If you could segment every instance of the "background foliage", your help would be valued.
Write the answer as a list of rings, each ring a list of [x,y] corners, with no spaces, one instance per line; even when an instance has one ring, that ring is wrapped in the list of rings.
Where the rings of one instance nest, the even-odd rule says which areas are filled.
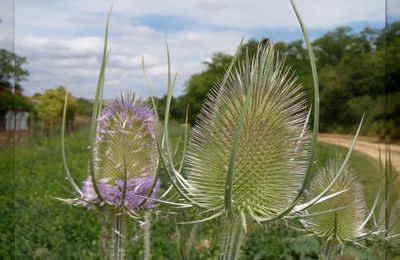
[[[363,113],[366,113],[366,121],[363,128],[363,135],[388,135],[394,138],[400,138],[400,128],[395,126],[400,125],[400,89],[399,85],[400,79],[400,40],[398,36],[400,32],[400,22],[394,22],[385,30],[367,28],[357,33],[353,33],[350,27],[340,27],[323,35],[313,41],[319,75],[321,98],[321,106],[320,129],[324,132],[353,133]],[[194,122],[204,99],[213,87],[219,87],[214,83],[221,79],[224,72],[232,59],[231,55],[216,52],[212,57],[211,62],[203,62],[206,67],[204,71],[194,75],[187,81],[185,91],[183,96],[176,98],[176,109],[183,111],[188,103],[190,110],[190,122]],[[312,86],[312,76],[309,67],[308,56],[302,40],[275,43],[275,47],[281,55],[285,56],[286,64],[295,70],[299,80],[308,94],[309,104],[313,101]],[[259,42],[253,39],[242,46],[242,53],[247,50],[251,56]],[[386,134],[382,128],[386,109]],[[179,112],[172,115],[180,116],[183,112]]]
[[[100,259],[99,225],[96,214],[81,208],[66,206],[53,197],[71,197],[62,173],[61,157],[58,134],[47,139],[34,139],[15,150],[8,148],[0,150],[1,161],[0,168],[3,178],[0,184],[0,259]],[[348,27],[341,27],[327,33],[313,42],[318,64],[321,90],[321,130],[328,132],[352,133],[362,114],[366,112],[366,122],[363,128],[364,134],[379,135],[389,134],[393,138],[400,138],[400,62],[400,22],[390,24],[386,31],[367,28],[355,34]],[[27,59],[0,49],[0,114],[10,109],[34,111],[38,119],[51,124],[59,124],[62,104],[66,90],[62,87],[34,96],[35,102],[30,102],[24,96],[11,94],[14,84],[16,93],[22,92],[21,84],[30,74],[22,68]],[[315,259],[320,248],[320,241],[312,237],[307,237],[282,225],[277,224],[251,234],[243,252],[247,259]],[[223,53],[215,53],[210,62],[204,62],[205,70],[191,77],[186,84],[184,95],[172,98],[171,117],[182,121],[187,105],[190,111],[190,121],[194,122],[202,103],[217,80],[221,78],[233,56]],[[174,224],[178,218],[172,213],[157,219],[152,228],[152,241],[153,259],[177,259],[185,256],[177,245],[186,245],[178,238],[190,232],[190,226],[182,227]],[[312,99],[312,82],[306,50],[302,40],[287,42],[276,42],[275,47],[286,59],[287,64],[294,68],[309,97],[310,104]],[[79,183],[86,177],[88,157],[88,134],[85,128],[66,139],[69,164]],[[219,232],[212,223],[199,224],[190,258],[213,258],[218,254]],[[379,168],[377,163],[356,152],[350,162],[364,186],[364,191],[370,206],[376,190]],[[92,103],[84,99],[75,100],[69,96],[68,118],[72,120],[77,113],[87,116],[91,115]],[[367,244],[368,249],[348,248],[346,254],[364,259],[379,259],[382,248],[378,245]],[[143,253],[141,231],[132,229],[132,237],[139,236],[129,247],[129,254],[141,260]],[[330,145],[319,145],[317,165],[322,165],[328,157],[336,157],[336,151],[345,152]],[[247,42],[242,48],[253,54],[258,42],[254,39]],[[166,96],[158,99],[160,112],[162,117]],[[391,248],[391,254],[400,256],[399,248]],[[387,133],[381,127],[386,116]],[[192,217],[178,211],[179,218]],[[178,137],[179,127],[175,126],[174,138]],[[163,187],[168,185],[165,177]]]

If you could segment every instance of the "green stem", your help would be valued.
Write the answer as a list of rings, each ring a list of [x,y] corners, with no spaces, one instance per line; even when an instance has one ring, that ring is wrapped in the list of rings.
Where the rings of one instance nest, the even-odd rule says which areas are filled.
[[[121,260],[125,259],[125,226],[126,222],[124,214],[121,210],[118,210],[115,216],[114,222],[114,226],[112,230],[112,247],[110,251],[111,255],[110,254],[110,259],[114,259]]]
[[[244,232],[243,228],[239,222],[233,221],[235,222],[229,222],[225,224],[224,236],[223,241],[221,247],[220,258],[218,259],[223,260],[233,260],[238,258],[240,254],[240,249],[243,243],[245,235]]]
[[[145,249],[144,254],[144,259],[146,260],[150,260],[151,258],[151,219],[150,212],[146,211],[145,213],[145,217],[144,234],[144,245]]]
[[[103,258],[105,259],[109,258],[107,256],[109,251],[110,239],[110,234],[108,231],[110,227],[110,213],[107,209],[103,208],[100,208],[100,215],[99,217],[101,225],[101,246]]]
[[[389,185],[390,185],[389,181],[389,177],[388,156],[388,147],[386,139],[385,142],[385,161],[384,174],[385,172],[384,181],[384,232],[384,260],[388,259],[387,248],[387,240],[388,234],[389,218],[388,206],[389,198]]]
[[[189,238],[186,244],[185,252],[184,253],[185,259],[190,259],[190,253],[193,247],[194,241],[195,241],[197,228],[199,224],[193,224],[190,231]]]
[[[328,240],[330,241],[327,241],[325,252],[323,259],[328,260],[334,259],[335,251],[337,243],[333,240]]]

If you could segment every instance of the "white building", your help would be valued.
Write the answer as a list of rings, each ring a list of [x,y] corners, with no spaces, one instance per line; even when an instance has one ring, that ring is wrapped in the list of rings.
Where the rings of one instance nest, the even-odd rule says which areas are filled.
[[[8,111],[5,116],[5,129],[6,131],[10,131],[14,130],[21,131],[28,130],[29,128],[28,119],[29,121],[29,113],[25,111]]]

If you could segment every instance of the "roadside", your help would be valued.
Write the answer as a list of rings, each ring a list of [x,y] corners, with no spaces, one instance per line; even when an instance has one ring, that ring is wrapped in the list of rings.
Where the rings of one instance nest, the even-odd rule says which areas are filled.
[[[379,160],[379,147],[381,150],[382,161],[385,159],[384,148],[384,143],[379,143],[377,139],[365,137],[358,138],[358,140],[354,148],[355,150],[365,154],[369,156],[374,159]],[[339,145],[348,148],[351,146],[352,140],[352,136],[345,135],[331,134],[319,134],[318,140],[322,142]],[[392,165],[394,169],[398,172],[400,172],[400,145],[391,144],[390,147]]]

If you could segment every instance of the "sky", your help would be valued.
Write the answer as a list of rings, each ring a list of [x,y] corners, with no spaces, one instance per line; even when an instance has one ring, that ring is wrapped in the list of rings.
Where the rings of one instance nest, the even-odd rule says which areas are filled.
[[[220,52],[233,54],[242,37],[246,40],[253,38],[259,39],[265,37],[277,42],[301,39],[302,35],[289,0],[167,0],[149,0],[145,1],[131,0],[68,0],[17,0],[13,6],[13,0],[2,0],[0,8],[0,45],[16,52],[18,55],[27,57],[28,63],[24,66],[30,73],[28,81],[22,82],[25,94],[29,95],[62,85],[67,86],[75,97],[93,98],[100,66],[104,37],[105,22],[108,11],[113,4],[110,24],[109,45],[109,60],[106,73],[105,91],[104,95],[107,100],[117,96],[124,91],[133,91],[146,98],[149,93],[144,84],[141,62],[143,56],[153,93],[157,96],[166,94],[167,68],[166,41],[170,50],[172,71],[178,73],[174,95],[179,95],[183,93],[185,83],[192,75],[205,69],[202,61],[209,61],[213,53]],[[298,0],[297,5],[310,32],[311,38],[314,39],[339,26],[350,26],[357,32],[365,27],[383,28],[385,21],[385,0]],[[400,13],[400,5],[397,0],[389,0],[388,5],[389,9],[388,14],[393,18]],[[13,29],[13,17],[16,21]]]

